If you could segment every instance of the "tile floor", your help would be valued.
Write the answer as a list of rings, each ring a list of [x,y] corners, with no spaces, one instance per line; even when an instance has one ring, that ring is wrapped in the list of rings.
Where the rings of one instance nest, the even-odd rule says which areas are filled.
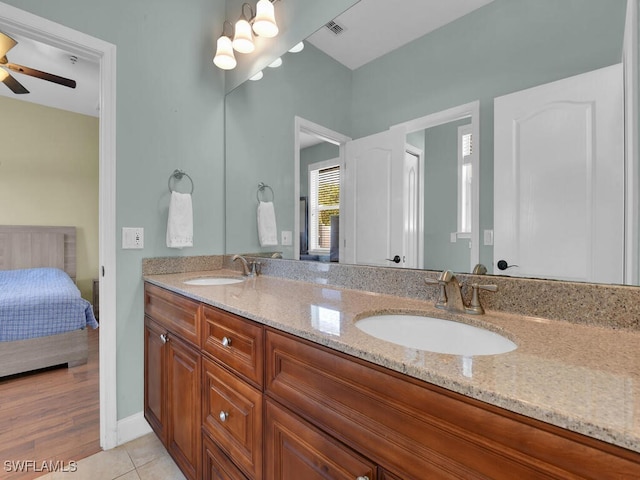
[[[130,442],[110,450],[101,452],[78,461],[75,472],[54,472],[41,476],[37,480],[115,480],[185,480],[184,476],[168,454],[156,435],[151,433]]]

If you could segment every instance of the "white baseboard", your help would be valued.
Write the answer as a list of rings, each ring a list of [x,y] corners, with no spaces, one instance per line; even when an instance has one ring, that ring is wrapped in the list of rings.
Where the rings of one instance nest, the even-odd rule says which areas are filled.
[[[152,429],[145,419],[142,411],[135,414],[117,421],[117,445],[121,445],[135,439],[152,432]]]

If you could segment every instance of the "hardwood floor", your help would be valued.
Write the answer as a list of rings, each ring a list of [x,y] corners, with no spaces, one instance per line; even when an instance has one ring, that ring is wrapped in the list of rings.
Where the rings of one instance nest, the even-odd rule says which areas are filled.
[[[27,471],[23,468],[16,468],[14,462],[27,461],[40,466],[43,461],[60,462],[76,461],[100,451],[99,438],[99,372],[98,341],[99,329],[89,329],[89,358],[87,364],[71,368],[63,367],[0,379],[0,480],[28,480],[43,475],[42,469],[36,472],[31,463]]]

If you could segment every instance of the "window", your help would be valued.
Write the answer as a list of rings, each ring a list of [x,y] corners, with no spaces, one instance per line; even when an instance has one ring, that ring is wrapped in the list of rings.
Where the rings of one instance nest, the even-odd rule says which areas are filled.
[[[464,233],[470,235],[472,228],[472,164],[473,142],[471,130],[471,125],[465,125],[458,128],[458,228],[458,237],[464,237]]]
[[[340,197],[340,168],[335,159],[329,161],[316,163],[309,166],[309,251],[319,253],[329,253],[331,244],[331,217],[339,215]]]

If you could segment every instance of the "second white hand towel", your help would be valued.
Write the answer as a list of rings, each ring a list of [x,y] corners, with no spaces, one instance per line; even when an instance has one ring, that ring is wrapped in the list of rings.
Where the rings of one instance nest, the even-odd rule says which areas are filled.
[[[260,201],[258,205],[257,214],[257,221],[259,241],[261,246],[273,246],[277,245],[277,232],[275,210],[272,202],[264,202]]]
[[[166,240],[168,248],[180,248],[193,246],[193,220],[192,199],[190,194],[186,194],[173,191],[171,194],[168,217]]]

